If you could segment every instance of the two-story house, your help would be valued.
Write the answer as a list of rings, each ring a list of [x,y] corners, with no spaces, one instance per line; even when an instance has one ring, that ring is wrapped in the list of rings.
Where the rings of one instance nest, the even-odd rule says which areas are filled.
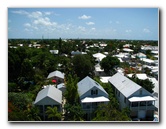
[[[78,84],[78,93],[79,95],[82,108],[84,111],[85,113],[86,111],[86,116],[85,116],[87,120],[91,120],[92,114],[93,116],[92,112],[96,109],[99,104],[104,103],[108,103],[109,101],[108,97],[108,93],[105,91],[101,85],[92,79],[88,76],[86,77],[79,82],[78,82],[77,86]]]
[[[144,120],[153,120],[154,113],[155,107],[155,99],[154,99],[152,94],[145,89],[128,78],[120,73],[116,73],[116,74],[112,76],[109,80],[109,81],[112,85],[113,88],[115,92],[115,96],[116,96],[118,100],[120,105],[120,109],[122,109],[128,107],[130,110],[130,114],[131,118],[138,118]]]
[[[35,106],[39,107],[40,112],[40,116],[42,120],[47,121],[49,120],[50,121],[53,119],[48,119],[48,117],[46,113],[45,113],[47,109],[47,107],[55,107],[55,105],[60,113],[62,110],[62,91],[61,91],[53,86],[47,86],[47,87],[39,91],[36,97],[34,104]]]

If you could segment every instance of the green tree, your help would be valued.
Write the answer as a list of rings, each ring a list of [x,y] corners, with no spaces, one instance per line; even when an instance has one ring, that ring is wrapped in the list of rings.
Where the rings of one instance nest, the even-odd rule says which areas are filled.
[[[92,62],[88,56],[84,55],[75,55],[73,58],[72,62],[73,64],[73,69],[74,71],[80,79],[82,79],[87,76],[91,76],[93,75],[93,71],[94,67],[92,63]]]
[[[149,79],[142,80],[138,78],[135,76],[131,77],[133,78],[129,78],[136,83],[141,86],[145,89],[151,93],[155,92],[153,91],[154,85]]]
[[[79,102],[79,97],[77,89],[78,77],[77,76],[71,77],[73,76],[69,74],[66,78],[66,85],[65,98],[67,102],[68,103],[72,105],[73,104],[75,104]]]
[[[47,114],[49,119],[51,118],[52,120],[56,121],[60,121],[61,120],[61,116],[62,116],[60,112],[58,112],[58,110],[56,106],[54,107],[47,107],[46,114]]]
[[[29,107],[28,108],[25,112],[24,110],[24,112],[26,116],[28,122],[29,121],[41,121],[41,119],[39,115],[39,109],[37,107],[31,106]]]
[[[120,65],[120,62],[117,57],[108,56],[104,58],[100,63],[101,67],[103,68],[106,73],[110,73],[110,71],[112,71],[114,67]]]
[[[64,105],[66,106],[64,107],[65,111],[65,119],[63,120],[68,121],[83,121],[84,112],[83,111],[81,105],[77,103],[75,104],[68,104],[70,103]]]

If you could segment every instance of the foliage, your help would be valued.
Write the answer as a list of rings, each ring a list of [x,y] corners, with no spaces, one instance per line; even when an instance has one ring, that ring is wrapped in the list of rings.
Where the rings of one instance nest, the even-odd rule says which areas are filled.
[[[66,78],[66,85],[65,98],[67,102],[68,103],[72,105],[73,104],[75,104],[79,102],[79,96],[77,90],[78,77],[77,76],[71,77],[73,76],[69,74]]]
[[[113,108],[113,107],[111,102],[107,103],[109,104],[103,104],[99,105],[96,111],[96,117],[93,118],[93,121],[129,121],[130,119],[128,115],[129,111],[125,109],[121,111],[117,110],[119,109]]]
[[[85,55],[75,55],[73,58],[72,62],[73,64],[73,69],[74,71],[80,79],[82,79],[87,76],[92,76],[93,75],[93,71],[94,67],[91,61],[90,59],[89,61],[89,57]]]
[[[132,79],[131,77],[130,79],[136,83],[141,86],[145,89],[151,93],[155,92],[153,91],[154,85],[149,79],[142,80],[133,75]]]
[[[27,108],[27,106],[31,101],[27,95],[28,94],[22,93],[9,92],[8,95],[8,102],[11,102],[14,106],[15,108],[16,106],[17,110],[26,110]]]
[[[120,63],[120,62],[117,57],[108,56],[104,58],[100,63],[101,67],[103,68],[106,73],[108,73],[112,70],[113,70],[114,67],[119,65]]]
[[[65,119],[63,120],[68,121],[82,121],[83,119],[84,113],[80,105],[76,103],[77,104],[71,104],[67,103],[67,105],[66,103],[64,109],[65,107]]]
[[[54,107],[47,107],[46,114],[47,114],[49,119],[51,118],[56,121],[60,121],[61,119],[61,114],[62,113],[58,112],[58,110],[56,106]]]

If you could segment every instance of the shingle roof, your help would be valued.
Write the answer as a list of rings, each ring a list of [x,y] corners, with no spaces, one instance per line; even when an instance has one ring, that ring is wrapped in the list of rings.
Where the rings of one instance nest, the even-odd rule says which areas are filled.
[[[62,72],[58,71],[54,71],[50,73],[49,74],[47,78],[48,79],[54,77],[58,77],[64,79],[64,74]]]
[[[43,89],[40,91],[39,92],[37,95],[36,99],[34,103],[35,104],[36,104],[45,98],[48,97],[52,99],[60,104],[62,103],[62,92],[56,88],[52,86],[48,86],[44,89]]]
[[[137,91],[142,88],[142,87],[137,84],[126,77],[120,73],[116,73],[116,74],[112,76],[109,80],[109,82],[113,85],[126,97],[128,97]]]
[[[95,81],[88,76],[86,77],[79,82],[78,82],[77,86],[78,84],[78,92],[81,97],[84,93],[85,93],[91,89],[95,86],[96,87],[102,91],[107,94],[107,93],[100,84]]]

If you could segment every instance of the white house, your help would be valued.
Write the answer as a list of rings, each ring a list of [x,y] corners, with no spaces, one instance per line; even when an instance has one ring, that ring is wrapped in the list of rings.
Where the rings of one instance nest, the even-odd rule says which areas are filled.
[[[109,101],[108,97],[108,93],[105,91],[101,85],[92,79],[88,76],[86,77],[79,82],[78,82],[77,86],[78,84],[78,92],[80,100],[81,105],[83,110],[84,110],[85,113],[86,111],[86,116],[85,116],[87,120],[91,120],[91,115],[93,115],[92,112],[96,109],[99,104],[104,103],[108,103]]]
[[[57,84],[63,83],[64,81],[64,73],[61,72],[56,70],[57,71],[54,71],[50,73],[49,74],[47,77],[47,79],[51,79],[56,81]]]
[[[55,107],[55,105],[60,113],[62,109],[62,92],[56,88],[52,86],[47,86],[47,87],[38,92],[37,96],[34,103],[35,106],[39,107],[40,111],[40,115],[42,120],[51,120],[53,119],[48,119],[48,117],[46,113],[45,112],[47,109],[47,107]]]
[[[120,105],[120,109],[122,109],[128,107],[130,110],[130,114],[131,118],[138,118],[144,120],[153,120],[154,113],[155,109],[155,98],[153,98],[153,95],[145,89],[143,88],[139,85],[129,79],[123,75],[119,73],[118,72],[109,79],[110,85],[111,83],[115,92],[115,96],[116,96],[118,100]]]
[[[105,58],[107,56],[101,53],[95,53],[97,54],[93,54],[93,57],[97,60],[95,61],[101,62],[103,58]]]

